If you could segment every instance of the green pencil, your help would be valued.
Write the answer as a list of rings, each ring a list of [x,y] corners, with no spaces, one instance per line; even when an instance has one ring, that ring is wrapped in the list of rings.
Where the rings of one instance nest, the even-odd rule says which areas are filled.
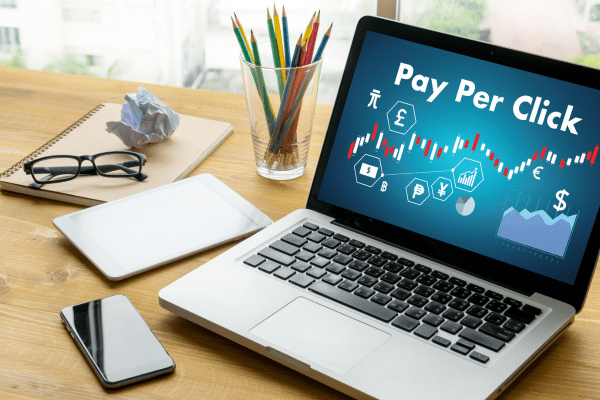
[[[258,79],[257,86],[262,99],[269,132],[270,135],[272,135],[275,122],[275,118],[274,113],[269,100],[264,79],[264,76],[261,67],[262,65],[256,38],[251,29],[251,45],[255,60],[255,65],[260,68],[256,68],[257,78]]]
[[[269,34],[272,53],[274,61],[275,68],[281,68],[280,60],[279,55],[273,22],[269,11],[267,8],[268,18],[267,22]],[[280,70],[276,70],[276,74],[278,82],[280,100],[282,98],[284,90],[284,86],[282,73]]]
[[[249,63],[254,63],[242,36],[240,29],[236,24],[232,16],[232,21],[234,32],[236,36],[242,51],[245,60]]]

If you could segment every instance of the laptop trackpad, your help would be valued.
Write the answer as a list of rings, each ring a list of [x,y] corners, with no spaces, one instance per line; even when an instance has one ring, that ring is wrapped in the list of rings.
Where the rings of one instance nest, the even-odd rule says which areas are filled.
[[[343,374],[387,340],[391,335],[378,329],[304,298],[299,297],[252,329],[250,333],[268,341],[292,357],[296,355],[304,358],[310,364],[318,364],[339,374]]]

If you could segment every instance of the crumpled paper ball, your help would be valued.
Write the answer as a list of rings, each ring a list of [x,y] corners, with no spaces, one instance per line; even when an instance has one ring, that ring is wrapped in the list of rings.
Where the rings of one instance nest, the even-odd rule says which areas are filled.
[[[155,143],[170,138],[179,125],[181,117],[153,94],[148,91],[143,87],[138,88],[139,93],[132,93],[124,95],[127,103],[123,104],[121,114],[121,121],[112,121],[106,123],[107,131],[114,134],[120,138],[126,146],[133,147],[140,147],[148,143]]]

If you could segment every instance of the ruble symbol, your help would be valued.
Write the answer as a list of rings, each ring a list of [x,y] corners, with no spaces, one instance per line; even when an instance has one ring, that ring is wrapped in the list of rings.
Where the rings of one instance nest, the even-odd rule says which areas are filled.
[[[422,185],[418,184],[416,184],[414,188],[412,199],[413,198],[414,200],[415,196],[418,196],[424,193],[424,188]]]

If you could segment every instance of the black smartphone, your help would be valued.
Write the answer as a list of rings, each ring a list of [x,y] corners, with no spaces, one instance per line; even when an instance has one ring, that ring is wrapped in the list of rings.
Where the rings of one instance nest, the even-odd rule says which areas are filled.
[[[125,295],[116,295],[105,298],[64,308],[60,314],[64,324],[91,366],[102,385],[108,388],[116,388],[172,372],[175,368],[175,363],[130,301]]]

